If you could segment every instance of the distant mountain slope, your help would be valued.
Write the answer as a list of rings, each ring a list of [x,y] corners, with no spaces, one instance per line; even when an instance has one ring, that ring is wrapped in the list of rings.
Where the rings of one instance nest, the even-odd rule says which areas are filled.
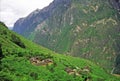
[[[66,0],[62,0],[58,1],[60,0],[55,0],[54,2],[49,5],[49,6],[44,8],[41,10],[37,9],[30,14],[26,17],[25,18],[21,18],[15,23],[14,28],[13,30],[20,34],[24,35],[24,36],[28,37],[29,33],[30,35],[31,33],[35,28],[37,25],[41,23],[48,18],[53,15],[55,14],[53,14],[54,10],[58,9],[58,6],[65,6],[61,3],[64,3],[68,5],[69,5],[70,0],[69,2],[69,0],[64,1]]]
[[[74,56],[86,58],[91,60],[99,64],[106,69],[110,73],[113,68],[120,67],[119,61],[116,59],[119,59],[120,53],[120,25],[120,11],[119,13],[120,7],[120,1],[118,0],[54,0],[49,6],[43,9],[33,16],[32,15],[33,19],[29,19],[31,15],[30,15],[22,20],[25,20],[23,21],[18,20],[15,25],[13,30],[28,38],[36,43],[46,47],[59,53],[63,53]],[[120,74],[120,72],[118,69],[113,71],[116,71],[114,72]],[[42,13],[45,15],[49,13],[51,13],[45,17],[40,14]],[[36,24],[32,23],[35,22]]]
[[[79,58],[76,58],[68,56],[57,54],[45,48],[39,46],[27,40],[13,32],[7,29],[7,28],[4,24],[0,23],[0,80],[3,81],[88,81],[86,80],[93,81],[119,81],[119,78],[118,78],[107,73],[100,67],[91,62],[90,61]]]

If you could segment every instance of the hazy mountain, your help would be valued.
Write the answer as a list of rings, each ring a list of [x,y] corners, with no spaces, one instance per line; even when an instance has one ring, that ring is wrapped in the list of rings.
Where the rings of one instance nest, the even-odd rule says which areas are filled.
[[[74,56],[86,58],[91,60],[95,62],[103,67],[108,71],[111,72],[113,68],[114,73],[116,73],[120,74],[120,69],[118,69],[120,66],[120,38],[120,1],[118,0],[54,0],[50,5],[41,10],[36,10],[29,15],[25,18],[22,18],[17,21],[14,26],[14,31],[22,35],[38,44],[39,44],[59,53],[63,53]]]

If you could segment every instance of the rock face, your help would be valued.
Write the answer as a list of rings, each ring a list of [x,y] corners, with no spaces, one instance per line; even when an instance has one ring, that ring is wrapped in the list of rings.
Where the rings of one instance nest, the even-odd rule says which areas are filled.
[[[109,0],[112,6],[119,11],[120,11],[120,0]]]
[[[63,5],[60,4],[66,4],[66,7],[69,6],[70,2],[70,0],[54,0],[56,1],[52,1],[54,2],[52,3],[47,7],[46,7],[41,10],[37,9],[30,14],[26,17],[24,18],[20,18],[14,25],[13,31],[14,31],[26,37],[28,37],[29,33],[30,35],[33,30],[34,32],[34,30],[38,24],[40,24],[45,20],[51,16],[52,16],[55,9],[57,9],[57,6],[61,5],[62,7]]]
[[[14,28],[13,30],[26,37],[36,43],[44,46],[50,49],[60,53],[63,53],[74,56],[81,57],[94,61],[98,64],[105,68],[109,73],[115,65],[116,66],[117,61],[114,60],[119,57],[120,53],[120,31],[120,22],[119,5],[120,1],[118,0],[55,0],[48,6],[41,10],[37,10],[33,12],[25,18],[23,18],[19,20],[15,23]]]

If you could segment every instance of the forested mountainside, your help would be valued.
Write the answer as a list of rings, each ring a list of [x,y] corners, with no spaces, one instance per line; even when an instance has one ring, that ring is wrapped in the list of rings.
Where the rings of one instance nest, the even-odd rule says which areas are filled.
[[[103,67],[110,73],[111,71],[114,73],[120,74],[120,68],[119,70],[120,64],[120,14],[120,0],[54,0],[50,5],[41,10],[37,10],[33,12],[25,18],[20,19],[15,23],[14,28],[13,30],[18,33],[40,45],[44,46],[56,52],[61,53],[62,53],[78,57],[82,57],[90,60],[95,62]]]
[[[104,69],[93,63],[87,60],[80,58],[76,58],[74,57],[57,54],[41,46],[39,46],[29,41],[17,34],[9,30],[8,29],[4,24],[0,22],[0,81],[89,81],[119,81],[120,78],[118,78],[112,75],[107,73]]]

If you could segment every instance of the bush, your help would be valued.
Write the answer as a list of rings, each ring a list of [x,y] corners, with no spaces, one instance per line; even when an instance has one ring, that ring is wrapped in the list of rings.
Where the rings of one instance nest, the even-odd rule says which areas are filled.
[[[18,57],[23,57],[23,53],[21,52],[19,52],[18,55]]]
[[[7,28],[7,27],[4,23],[0,21],[0,24]]]
[[[2,44],[0,44],[0,61],[4,56],[2,52]]]
[[[17,36],[13,34],[11,35],[12,41],[13,42],[22,48],[25,48],[24,42],[23,44],[19,37],[17,37]]]
[[[37,80],[38,78],[38,74],[34,72],[31,72],[30,75],[33,79]]]
[[[0,81],[12,81],[12,80],[9,74],[7,74],[3,72],[1,73],[0,74]]]

